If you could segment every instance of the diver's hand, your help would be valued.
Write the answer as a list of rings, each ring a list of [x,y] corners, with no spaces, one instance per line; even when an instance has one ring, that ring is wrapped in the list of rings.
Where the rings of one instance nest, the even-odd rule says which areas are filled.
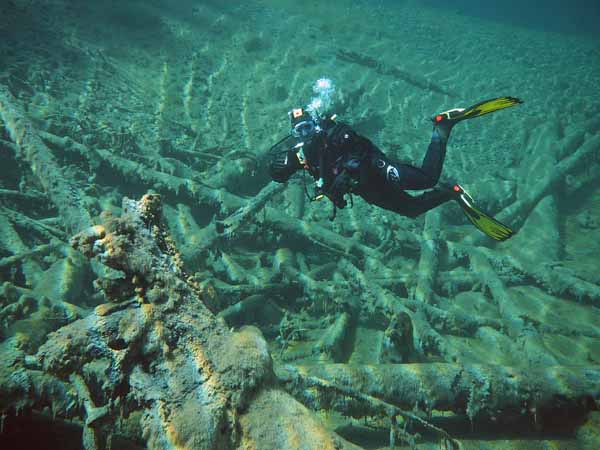
[[[336,197],[330,196],[329,197],[336,207],[340,209],[344,209],[347,204],[346,200],[342,197],[344,196],[342,195]]]
[[[293,150],[289,150],[286,152],[272,153],[268,169],[271,177],[274,181],[282,183],[287,182],[292,175],[298,170],[302,168],[296,154]]]
[[[342,171],[341,173],[337,175],[334,181],[328,191],[327,195],[335,205],[337,208],[343,209],[347,204],[344,198],[345,194],[350,192],[353,185],[354,185],[354,181],[350,174],[346,171]]]

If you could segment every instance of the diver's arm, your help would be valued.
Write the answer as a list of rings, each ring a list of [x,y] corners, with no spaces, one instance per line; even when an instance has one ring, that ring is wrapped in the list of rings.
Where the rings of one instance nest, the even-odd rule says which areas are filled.
[[[287,181],[297,170],[301,168],[300,164],[296,155],[296,151],[294,147],[296,141],[292,136],[287,135],[274,144],[266,153],[266,161],[269,174],[274,181],[282,183]]]
[[[274,181],[282,183],[287,182],[294,173],[301,168],[296,152],[292,148],[286,152],[282,152],[275,155],[270,159],[268,168],[270,176]]]

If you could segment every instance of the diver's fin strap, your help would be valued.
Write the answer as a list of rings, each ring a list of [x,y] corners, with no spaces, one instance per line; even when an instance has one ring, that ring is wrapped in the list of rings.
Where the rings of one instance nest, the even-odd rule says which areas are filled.
[[[487,100],[480,102],[467,108],[458,116],[452,119],[459,120],[465,120],[481,116],[493,112],[523,103],[523,101],[515,97],[507,96]]]

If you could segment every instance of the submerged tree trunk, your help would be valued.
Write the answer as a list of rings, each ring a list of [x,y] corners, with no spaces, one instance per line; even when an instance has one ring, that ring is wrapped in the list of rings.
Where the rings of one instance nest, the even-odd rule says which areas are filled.
[[[204,292],[183,271],[177,251],[161,224],[161,201],[157,195],[146,195],[138,202],[125,199],[123,205],[124,214],[120,218],[108,217],[105,224],[89,228],[73,238],[72,245],[90,257],[97,257],[121,276],[97,281],[112,303],[97,306],[95,312],[52,333],[35,357],[24,357],[15,345],[13,359],[4,361],[0,371],[2,408],[19,407],[41,408],[51,404],[55,416],[83,422],[83,443],[86,450],[106,448],[114,435],[122,435],[132,440],[145,442],[148,448],[226,449],[241,448],[272,449],[290,448],[339,449],[355,447],[323,428],[307,409],[276,385],[267,345],[258,328],[248,327],[232,332],[204,306]]]

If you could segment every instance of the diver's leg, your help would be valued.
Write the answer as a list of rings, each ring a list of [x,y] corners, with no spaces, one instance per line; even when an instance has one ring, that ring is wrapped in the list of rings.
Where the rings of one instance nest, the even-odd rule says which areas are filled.
[[[398,206],[397,212],[402,215],[409,217],[414,218],[455,198],[455,195],[449,189],[439,189],[438,188],[425,192],[417,196],[411,196],[407,194],[410,198],[405,198]]]
[[[414,218],[448,201],[457,198],[452,190],[447,188],[437,188],[423,193],[417,196],[413,196],[404,191],[395,189],[388,185],[373,185],[366,189],[362,189],[357,193],[367,202],[388,210],[392,211],[404,216]]]
[[[402,188],[410,190],[418,190],[431,188],[437,184],[441,175],[442,170],[446,154],[447,144],[452,128],[456,122],[447,121],[443,121],[439,123],[434,123],[431,140],[420,168],[409,165],[401,165],[400,170],[402,181]]]
[[[421,168],[406,164],[402,164],[388,158],[380,150],[371,155],[369,166],[363,173],[361,184],[354,190],[368,202],[409,217],[416,217],[454,198],[452,191],[446,188],[435,189],[414,197],[405,192],[405,190],[419,190],[430,189],[438,183],[446,153],[446,139],[442,137],[438,131],[438,127],[434,125],[434,132]]]
[[[445,158],[447,146],[447,142],[451,128],[446,128],[436,124],[433,129],[431,140],[421,166],[421,170],[429,179],[430,184],[424,188],[432,187],[436,185],[440,177],[442,170]],[[422,186],[415,189],[424,189]],[[406,189],[411,189],[407,187]]]
[[[432,188],[437,184],[441,174],[446,153],[446,145],[447,139],[442,136],[437,124],[434,128],[431,141],[429,145],[421,167],[416,167],[412,165],[399,163],[386,157],[382,152],[378,152],[371,159],[370,179],[369,183],[374,183],[389,185],[395,187],[399,190],[420,190]]]

